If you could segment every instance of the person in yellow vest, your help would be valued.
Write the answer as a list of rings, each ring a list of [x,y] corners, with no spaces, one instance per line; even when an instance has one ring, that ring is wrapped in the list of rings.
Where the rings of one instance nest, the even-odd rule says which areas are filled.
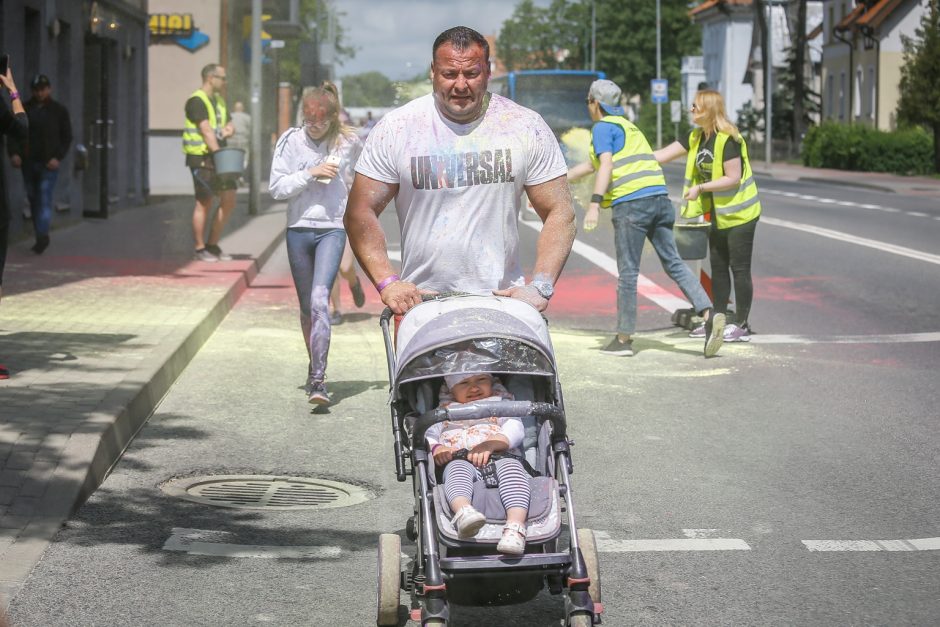
[[[724,327],[725,342],[745,342],[751,340],[748,319],[753,297],[751,266],[754,237],[761,210],[757,187],[753,177],[746,144],[735,125],[728,120],[722,96],[715,90],[702,90],[697,93],[690,108],[692,120],[698,127],[687,136],[654,153],[658,162],[664,163],[687,154],[683,188],[683,199],[680,210],[683,217],[691,218],[710,213],[709,252],[713,293],[716,312],[726,313],[733,283],[736,305],[733,322]],[[694,329],[690,335],[694,337],[701,335],[704,329]]]
[[[587,106],[593,122],[590,160],[573,167],[568,172],[568,180],[576,180],[591,173],[595,174],[593,194],[584,219],[584,229],[590,231],[596,228],[600,207],[611,209],[618,269],[617,305],[618,309],[617,334],[600,352],[610,355],[633,356],[632,340],[637,318],[637,283],[643,247],[647,238],[652,244],[664,269],[706,322],[704,357],[714,356],[722,346],[725,315],[713,313],[712,304],[702,286],[679,256],[674,237],[675,210],[669,199],[664,176],[643,133],[625,117],[621,89],[611,80],[593,81],[588,93]]]
[[[235,177],[217,176],[212,158],[212,153],[226,146],[226,139],[234,134],[235,130],[229,117],[222,93],[227,78],[225,68],[216,64],[208,64],[202,70],[202,86],[191,95],[185,104],[185,122],[183,134],[183,149],[186,159],[186,166],[191,170],[195,192],[195,205],[193,217],[193,229],[195,244],[195,259],[211,262],[232,260],[231,256],[223,252],[218,245],[224,227],[235,205],[237,181]],[[205,239],[205,231],[214,197],[219,197],[219,207],[213,218],[208,239]]]

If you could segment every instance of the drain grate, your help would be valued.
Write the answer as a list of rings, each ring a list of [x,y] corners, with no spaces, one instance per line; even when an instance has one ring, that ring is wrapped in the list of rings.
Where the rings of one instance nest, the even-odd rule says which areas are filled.
[[[191,477],[172,480],[162,485],[161,489],[167,494],[198,503],[222,507],[252,509],[280,510],[336,508],[355,505],[375,497],[371,492],[358,486],[316,478],[251,475],[217,475],[215,476]]]

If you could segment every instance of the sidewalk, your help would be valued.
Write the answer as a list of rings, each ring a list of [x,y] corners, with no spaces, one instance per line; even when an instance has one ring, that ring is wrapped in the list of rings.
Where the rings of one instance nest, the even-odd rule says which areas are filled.
[[[220,245],[236,258],[229,262],[209,263],[192,261],[191,197],[176,197],[156,204],[123,211],[104,221],[86,220],[73,227],[53,231],[51,245],[42,257],[29,252],[31,241],[14,243],[10,251],[0,312],[0,361],[10,369],[11,379],[0,381],[0,615],[71,512],[95,490],[182,370],[216,328],[281,241],[286,227],[283,206],[277,205],[256,216],[247,216],[247,196],[242,195]]]
[[[902,176],[888,173],[862,172],[817,168],[813,168],[781,162],[772,162],[769,167],[764,161],[752,159],[751,164],[755,174],[767,176],[786,181],[811,181],[842,185],[856,188],[891,192],[908,195],[940,198],[940,179],[920,176]]]

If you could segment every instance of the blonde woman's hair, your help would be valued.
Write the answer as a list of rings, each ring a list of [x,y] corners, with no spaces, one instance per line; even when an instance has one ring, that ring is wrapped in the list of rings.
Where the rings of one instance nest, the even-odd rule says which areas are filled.
[[[306,89],[303,93],[302,103],[314,102],[325,109],[330,121],[329,128],[324,137],[331,149],[335,144],[337,137],[341,135],[347,138],[356,137],[356,131],[352,126],[343,123],[340,117],[341,106],[337,87],[329,81],[324,81],[320,86]]]
[[[731,136],[735,141],[740,142],[741,138],[738,128],[728,119],[723,99],[720,93],[714,90],[702,90],[697,92],[693,102],[699,115],[699,122],[705,135],[710,136],[718,132],[722,132]]]

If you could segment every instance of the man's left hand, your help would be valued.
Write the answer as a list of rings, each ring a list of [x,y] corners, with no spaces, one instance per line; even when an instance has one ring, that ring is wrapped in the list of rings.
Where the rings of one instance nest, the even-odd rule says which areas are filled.
[[[51,171],[55,171],[59,169],[60,162],[58,159],[52,158],[46,163],[46,168]]]
[[[503,296],[521,300],[536,308],[540,312],[546,309],[549,301],[541,296],[538,291],[532,284],[521,286],[516,286],[501,290],[493,290],[493,294],[499,296]]]

